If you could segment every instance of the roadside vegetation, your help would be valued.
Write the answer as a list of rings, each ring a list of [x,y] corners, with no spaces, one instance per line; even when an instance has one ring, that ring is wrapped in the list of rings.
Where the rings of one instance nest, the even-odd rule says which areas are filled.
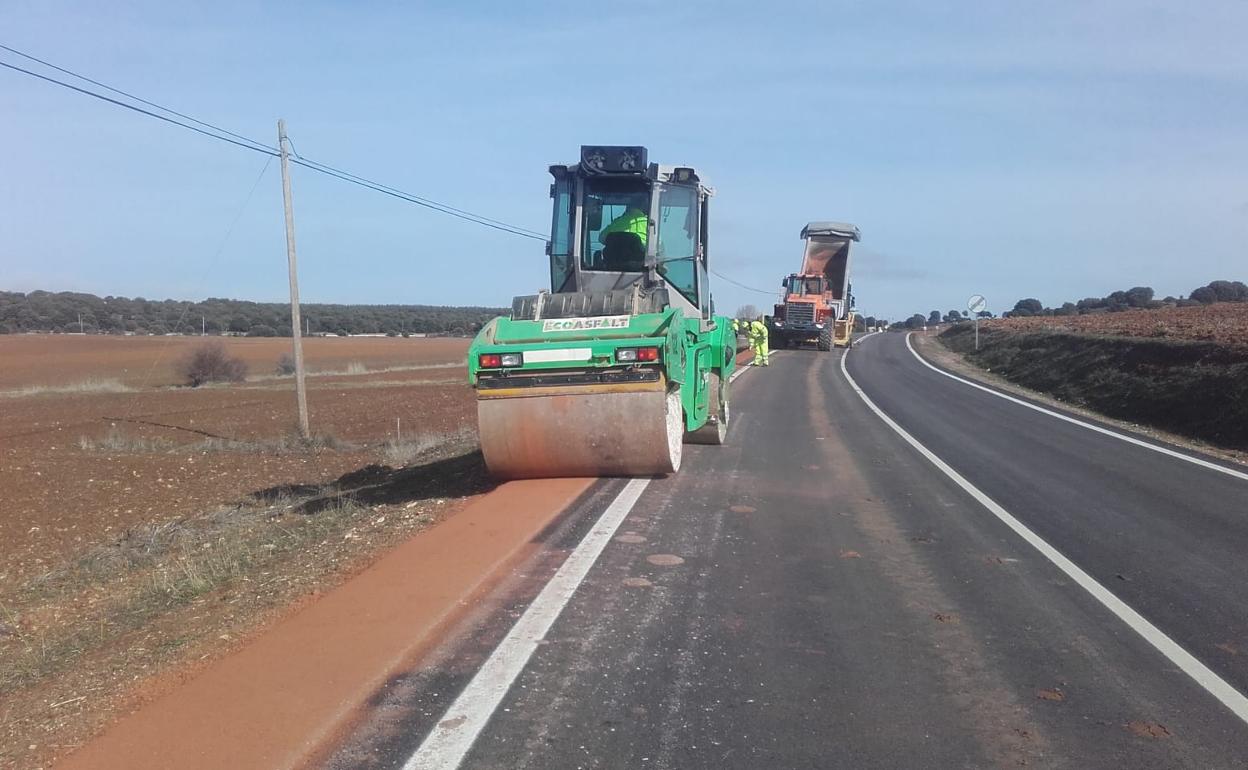
[[[953,326],[940,333],[939,340],[973,364],[1017,384],[1117,419],[1146,425],[1234,450],[1248,449],[1248,334],[1248,305],[1238,305],[1235,315],[1242,323],[1231,341],[1200,339],[1197,324],[1186,326],[1195,338],[1177,338],[1170,335],[1170,326],[1152,326],[1146,318],[1162,311],[1142,311],[1132,314],[1142,318],[1135,327],[1143,334],[1124,334],[1119,327],[1108,333],[1090,317],[1079,330],[1040,327],[1040,318],[1010,319],[980,326],[980,350],[974,350],[974,334],[968,323]],[[1175,312],[1207,312],[1209,308],[1176,308]]]
[[[223,343],[217,341],[201,345],[190,352],[183,362],[180,368],[187,384],[194,388],[205,384],[221,382],[242,382],[246,379],[248,368],[245,362],[227,352]]]
[[[1011,309],[1002,313],[1002,318],[1016,319],[1037,317],[1050,318],[1068,318],[1087,315],[1095,316],[1141,310],[1161,310],[1179,308],[1200,308],[1226,303],[1248,303],[1248,285],[1240,281],[1216,280],[1192,290],[1189,296],[1155,298],[1155,290],[1144,285],[1116,291],[1102,297],[1088,297],[1075,301],[1063,302],[1060,306],[1050,307],[1033,297],[1018,300]],[[935,309],[926,314],[916,313],[905,320],[893,325],[893,330],[916,330],[945,323],[958,323],[965,320],[972,320],[972,315],[966,311],[954,309],[943,314]],[[985,310],[975,314],[980,319],[995,318],[992,312]]]
[[[395,444],[394,468],[371,464],[325,485],[281,485],[257,491],[239,502],[193,515],[135,525],[105,542],[85,547],[69,560],[0,590],[0,726],[0,766],[37,766],[55,756],[55,746],[72,745],[93,733],[116,708],[125,707],[128,687],[170,667],[218,654],[297,598],[339,582],[376,555],[450,513],[456,500],[488,489],[483,463],[469,432],[418,438]]]
[[[29,293],[0,291],[0,334],[40,331],[70,333],[78,332],[118,334],[223,333],[264,337],[291,335],[290,306],[280,303],[262,303],[216,298],[200,301],[158,300],[109,296],[101,297],[86,293],[34,291]],[[343,335],[356,334],[441,334],[464,335],[476,332],[488,320],[504,312],[499,308],[410,305],[343,305],[310,303],[301,305],[310,333]]]

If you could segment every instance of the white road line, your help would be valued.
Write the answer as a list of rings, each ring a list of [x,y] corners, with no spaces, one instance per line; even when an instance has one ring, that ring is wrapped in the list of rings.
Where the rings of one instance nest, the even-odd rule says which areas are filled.
[[[603,550],[649,484],[651,479],[632,479],[610,504],[508,634],[496,648],[416,751],[403,765],[403,770],[453,770],[459,766],[546,634],[568,603]],[[730,384],[745,373],[749,367],[741,366],[729,377]]]
[[[1185,650],[1154,625],[1104,587],[1073,562],[1023,524],[918,441],[893,420],[868,397],[848,372],[845,361],[848,356],[841,358],[841,371],[851,387],[869,408],[910,445],[972,497],[1138,634],[1147,642],[1216,698],[1242,721],[1248,724],[1248,699],[1231,685]]]
[[[925,366],[942,375],[969,386],[1047,415],[1126,442],[1150,450],[1243,480],[1248,481],[1248,473],[1236,470],[1110,430],[1028,402],[947,372],[935,366],[919,355],[911,343],[910,337],[914,332],[907,332],[905,341],[907,347],[917,360]]]
[[[632,479],[619,493],[483,665],[415,752],[403,766],[403,770],[453,770],[458,767],[550,628],[566,606],[603,550],[649,484],[651,479]]]

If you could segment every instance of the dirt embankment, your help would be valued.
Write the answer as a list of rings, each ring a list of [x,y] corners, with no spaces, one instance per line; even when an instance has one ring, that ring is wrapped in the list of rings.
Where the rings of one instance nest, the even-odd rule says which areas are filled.
[[[1248,347],[1221,342],[1075,333],[1069,331],[1020,329],[994,323],[980,326],[980,349],[976,352],[971,324],[958,325],[944,331],[938,338],[949,348],[976,365],[1017,384],[1120,420],[1143,424],[1229,449],[1248,450]]]
[[[315,439],[307,442],[293,437],[294,403],[291,378],[274,376],[275,364],[291,341],[226,339],[227,350],[251,365],[248,382],[200,388],[176,387],[176,362],[203,339],[0,335],[0,407],[0,681],[0,768],[47,766],[108,722],[195,669],[225,653],[273,618],[367,566],[379,553],[456,512],[460,503],[489,487],[475,442],[475,401],[463,368],[468,340],[358,338],[308,340],[308,400]]]

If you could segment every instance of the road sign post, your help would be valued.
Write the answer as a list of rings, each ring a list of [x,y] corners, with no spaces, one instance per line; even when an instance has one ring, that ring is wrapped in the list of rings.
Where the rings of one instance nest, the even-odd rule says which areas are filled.
[[[972,316],[974,324],[974,347],[977,352],[979,348],[979,334],[978,330],[979,314],[986,309],[986,298],[978,294],[976,294],[969,298],[967,305],[968,309]]]

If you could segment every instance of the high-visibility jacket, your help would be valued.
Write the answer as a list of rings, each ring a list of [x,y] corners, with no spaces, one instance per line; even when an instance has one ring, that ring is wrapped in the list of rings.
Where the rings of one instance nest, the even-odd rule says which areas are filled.
[[[749,323],[748,334],[752,341],[766,341],[768,337],[768,331],[765,325],[761,321],[755,320]]]
[[[616,232],[627,232],[635,234],[640,238],[642,246],[646,246],[648,239],[648,217],[646,213],[635,207],[630,207],[621,215],[600,232],[599,241],[605,245],[606,236]]]

